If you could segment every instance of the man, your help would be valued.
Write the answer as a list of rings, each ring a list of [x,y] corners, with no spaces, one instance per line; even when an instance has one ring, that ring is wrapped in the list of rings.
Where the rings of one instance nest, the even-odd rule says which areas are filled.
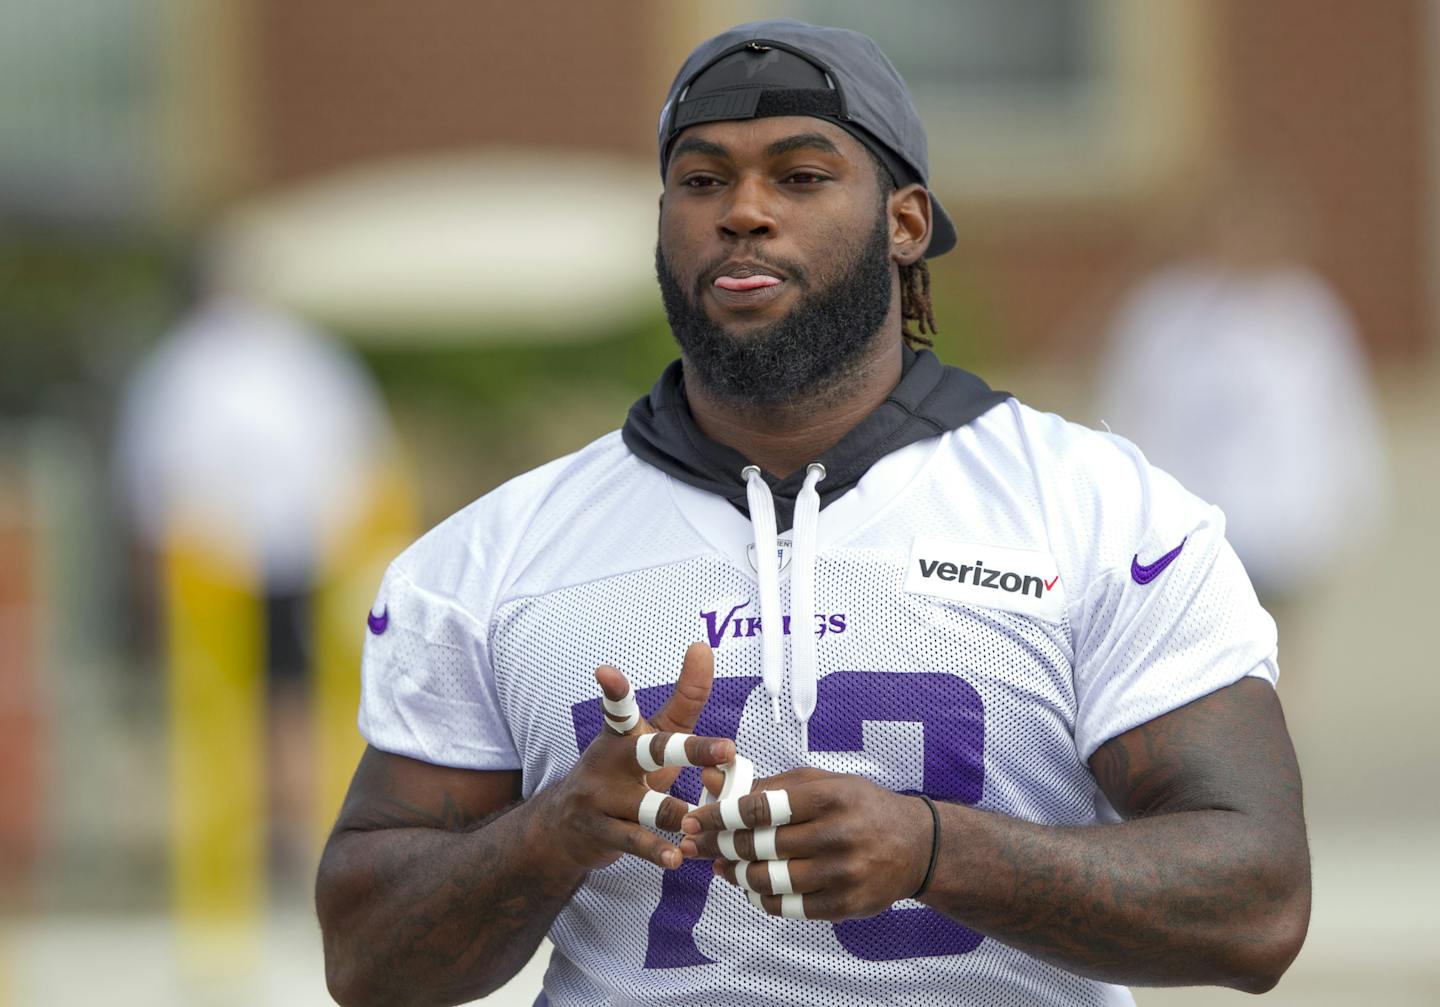
[[[1223,538],[1223,520],[1122,442],[1035,412],[905,344],[929,326],[924,260],[953,246],[954,226],[929,191],[924,135],[902,81],[872,41],[854,33],[778,20],[741,26],[700,45],[679,72],[660,118],[661,201],[656,273],[681,355],[617,433],[508,483],[436,528],[391,566],[371,615],[360,723],[369,743],[321,866],[318,894],[331,990],[342,1003],[454,1003],[494,991],[524,964],[547,931],[556,945],[542,997],[552,1003],[1131,1004],[1123,983],[1271,987],[1297,952],[1308,922],[1309,878],[1298,771],[1275,696],[1275,633]],[[755,793],[704,804],[697,765],[713,794],[738,751],[756,766]]]

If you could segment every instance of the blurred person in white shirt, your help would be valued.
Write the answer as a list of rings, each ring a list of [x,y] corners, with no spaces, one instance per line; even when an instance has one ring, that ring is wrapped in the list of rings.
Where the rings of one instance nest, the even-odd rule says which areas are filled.
[[[205,553],[255,571],[267,636],[268,754],[272,872],[280,881],[308,870],[315,763],[309,716],[310,603],[327,549],[361,517],[378,459],[392,455],[395,439],[384,401],[364,365],[344,345],[288,314],[225,288],[211,262],[189,264],[190,310],[137,367],[128,380],[116,433],[116,472],[123,503],[143,553],[161,556],[180,521],[188,541]]]
[[[1153,462],[1223,509],[1227,534],[1267,607],[1281,607],[1323,578],[1349,552],[1373,538],[1380,526],[1388,497],[1384,441],[1367,363],[1350,315],[1326,282],[1305,263],[1309,220],[1294,190],[1258,176],[1230,178],[1214,185],[1195,203],[1180,256],[1143,279],[1125,298],[1115,318],[1100,375],[1098,414],[1114,431],[1135,441]]]

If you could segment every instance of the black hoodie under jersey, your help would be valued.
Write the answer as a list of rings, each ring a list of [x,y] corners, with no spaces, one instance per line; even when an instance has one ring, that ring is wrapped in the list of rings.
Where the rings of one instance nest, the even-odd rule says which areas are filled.
[[[964,370],[944,365],[929,351],[915,352],[905,347],[901,379],[884,401],[816,460],[825,466],[826,476],[817,486],[822,509],[851,489],[876,461],[909,444],[965,425],[1011,396],[991,389],[982,379]],[[748,517],[747,487],[740,471],[752,463],[737,451],[706,436],[695,422],[685,393],[681,363],[677,360],[667,367],[649,394],[632,405],[622,431],[623,441],[636,456],[681,481],[724,498]],[[794,503],[806,476],[803,468],[783,478],[761,471],[773,494],[778,531],[788,531],[793,523]]]

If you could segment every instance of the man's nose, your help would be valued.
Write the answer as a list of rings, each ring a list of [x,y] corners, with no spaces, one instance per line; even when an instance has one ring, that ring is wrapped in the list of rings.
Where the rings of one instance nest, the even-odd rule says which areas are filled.
[[[766,236],[774,233],[776,222],[773,214],[768,188],[761,179],[751,176],[742,176],[733,182],[717,226],[722,236],[729,239]]]

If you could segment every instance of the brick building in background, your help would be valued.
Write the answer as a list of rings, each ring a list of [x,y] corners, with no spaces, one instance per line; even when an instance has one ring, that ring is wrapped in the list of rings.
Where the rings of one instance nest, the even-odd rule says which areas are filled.
[[[1353,307],[1369,345],[1380,359],[1414,360],[1427,354],[1434,326],[1431,116],[1436,31],[1424,0],[1328,5],[1322,18],[1306,0],[1179,2],[1036,0],[1012,6],[1019,15],[1047,15],[1056,29],[1042,37],[978,2],[887,12],[845,2],[738,3],[717,14],[653,0],[601,5],[572,0],[444,5],[419,18],[413,5],[247,0],[179,23],[186,47],[170,66],[181,99],[170,103],[170,157],[177,201],[192,207],[389,156],[497,145],[596,150],[652,158],[655,107],[674,68],[692,43],[733,20],[786,13],[860,27],[876,35],[912,83],[931,131],[936,184],[961,225],[961,250],[940,265],[985,293],[984,314],[1006,346],[1021,352],[1083,350],[1091,338],[1084,321],[1128,271],[1150,225],[1156,198],[1183,178],[1229,163],[1260,166],[1306,190],[1319,216],[1319,267]],[[227,151],[225,158],[194,156],[201,149]],[[997,35],[973,45],[974,28]]]
[[[184,227],[237,198],[391,156],[503,146],[543,150],[584,149],[633,155],[638,166],[653,164],[652,123],[670,74],[693,42],[737,19],[787,14],[858,27],[875,35],[909,79],[931,131],[937,187],[960,222],[961,249],[940,265],[985,299],[982,316],[1001,342],[1023,353],[1089,343],[1084,320],[1095,313],[1097,297],[1124,277],[1149,226],[1156,198],[1188,175],[1233,161],[1293,179],[1319,209],[1321,270],[1353,307],[1376,356],[1411,361],[1427,354],[1436,320],[1435,248],[1440,245],[1433,158],[1440,14],[1429,0],[1314,5],[1306,0],[1009,0],[973,0],[885,7],[856,0],[737,0],[722,9],[654,0],[407,3],[263,0],[124,0],[77,6],[16,0],[0,60],[0,217]]]

